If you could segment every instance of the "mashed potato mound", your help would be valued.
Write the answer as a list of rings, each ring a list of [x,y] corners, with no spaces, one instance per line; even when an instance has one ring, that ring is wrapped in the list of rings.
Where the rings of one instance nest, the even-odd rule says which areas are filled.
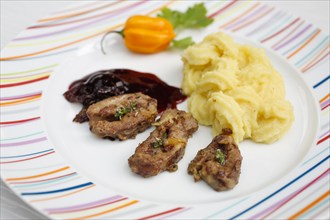
[[[285,98],[285,89],[283,80],[280,74],[274,69],[265,53],[262,49],[235,43],[232,38],[222,33],[216,33],[207,36],[203,41],[188,48],[184,52],[182,59],[184,64],[182,88],[185,94],[189,96],[188,103],[189,110],[192,114],[202,125],[212,125],[214,135],[220,134],[223,128],[232,128],[234,139],[238,142],[248,138],[254,141],[264,143],[271,143],[276,141],[284,135],[292,125],[294,118],[292,105]]]

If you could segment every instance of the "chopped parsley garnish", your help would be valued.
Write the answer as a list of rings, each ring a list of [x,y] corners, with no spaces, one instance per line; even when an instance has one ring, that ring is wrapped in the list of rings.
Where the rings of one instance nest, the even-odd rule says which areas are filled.
[[[216,160],[223,166],[225,165],[226,161],[226,156],[221,149],[217,149],[215,155]]]
[[[152,146],[155,148],[157,148],[163,145],[163,140],[160,138],[156,138],[156,141],[152,143]]]
[[[128,106],[122,107],[117,108],[116,112],[114,116],[120,120],[121,120],[123,116],[124,116],[128,113],[132,112],[136,110],[137,103],[135,102],[130,102]]]
[[[164,139],[168,138],[167,137],[167,132],[164,133],[162,138],[156,137],[156,141],[152,143],[152,145],[154,148],[158,148],[164,145]]]

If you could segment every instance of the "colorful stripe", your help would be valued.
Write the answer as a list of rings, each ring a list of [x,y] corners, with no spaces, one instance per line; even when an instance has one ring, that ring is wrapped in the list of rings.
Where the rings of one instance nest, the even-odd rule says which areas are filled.
[[[272,214],[289,202],[294,198],[296,197],[304,191],[323,178],[327,177],[329,174],[330,169],[327,169],[327,170],[313,180],[309,183],[295,192],[283,199],[278,202],[267,208],[255,215],[250,218],[255,219],[263,219],[267,218]]]
[[[315,61],[315,60],[312,61],[313,63],[306,64],[308,65],[301,70],[304,74],[306,72],[317,65],[319,63],[324,60],[326,59],[324,58],[329,58],[329,54],[330,52],[326,52],[328,53],[324,55],[319,59]],[[320,56],[315,57],[317,58]]]
[[[0,58],[0,61],[4,61],[13,60],[21,58],[24,58],[41,54],[56,50],[72,45],[82,42],[100,35],[117,29],[118,28],[122,27],[124,25],[122,22],[121,24],[115,25],[109,28],[104,29],[104,30],[85,37],[81,38],[77,40],[73,41],[60,45],[46,49],[31,53],[14,56],[8,57],[4,57]],[[169,5],[173,2],[169,1],[158,8],[153,10],[148,13],[145,14],[148,15],[149,15],[160,9]]]
[[[312,50],[308,53],[301,59],[299,61],[295,63],[296,64],[294,65],[299,67],[305,63],[307,63],[304,61],[307,61],[311,56],[315,55],[315,51],[316,52],[323,47],[325,43],[328,43],[328,47],[329,45],[329,36],[326,37]]]
[[[104,10],[102,9],[110,7],[119,3],[121,3],[121,1],[116,1],[118,2],[115,2],[100,6],[99,7],[84,11],[80,12],[78,12],[70,14],[58,16],[52,17],[47,18],[39,20],[38,22],[45,22],[52,21],[61,20],[78,16],[86,14],[100,10]]]
[[[154,214],[144,217],[137,219],[140,220],[145,220],[152,219],[152,218],[161,216],[171,213],[179,211],[185,208],[181,207],[178,207],[173,209],[168,210],[158,213]]]
[[[257,10],[255,11],[251,10],[251,13],[248,14],[243,17],[235,22],[226,27],[226,29],[232,29],[241,24],[245,22],[259,14],[259,13],[265,11],[263,10],[267,9],[267,7],[266,5],[262,5],[261,7],[257,8],[258,7],[254,7],[252,8]],[[255,6],[259,6],[258,2]],[[232,19],[234,20],[238,19],[236,18],[237,19]]]
[[[283,53],[281,54],[286,55],[297,48],[301,45],[305,43],[307,41],[316,33],[317,29],[314,30],[307,36],[302,40],[289,49],[287,50]]]
[[[49,152],[36,156],[28,158],[18,160],[8,161],[2,162],[1,160],[0,164],[5,164],[14,163],[23,162],[31,160],[42,157],[55,153],[56,152],[53,151]]]
[[[131,5],[125,6],[125,7],[113,10],[103,13],[88,17],[85,17],[80,19],[72,20],[64,22],[54,23],[39,25],[29,27],[28,29],[45,28],[46,28],[71,24],[83,21],[90,20],[95,18],[102,17],[106,16],[106,18],[110,18],[106,15],[111,15],[111,17],[117,15],[114,13],[118,13],[123,12],[133,7],[137,6],[146,2],[145,0],[143,1],[137,2]]]
[[[276,43],[272,46],[272,50],[273,49],[277,48],[279,44],[283,44],[281,43],[285,40],[298,30],[305,22],[306,21],[300,21],[297,26],[286,35],[282,38]],[[298,37],[293,37],[292,40],[293,40]],[[284,46],[286,45],[285,43]]]
[[[25,154],[21,155],[5,156],[0,156],[0,159],[6,159],[17,158],[30,156],[39,154],[51,151],[53,151],[53,149],[47,149],[49,150],[45,150],[33,153]]]
[[[238,0],[234,0],[232,1],[222,8],[213,13],[208,16],[210,18],[212,18],[220,14],[221,13],[222,13],[226,10],[233,6],[234,4],[238,2]]]
[[[24,192],[20,194],[23,196],[32,196],[36,195],[51,194],[58,193],[62,192],[69,191],[76,189],[83,188],[81,187],[89,186],[93,184],[92,182],[88,182],[86,183],[70,187],[54,190],[49,191],[33,192]]]
[[[234,23],[240,19],[244,16],[246,15],[258,7],[261,4],[258,2],[256,3],[251,7],[247,10],[235,18],[229,21],[221,26],[219,27],[223,29],[224,29],[230,25]]]
[[[117,196],[114,196],[100,200],[91,202],[89,203],[81,204],[73,206],[68,206],[60,208],[51,208],[47,209],[47,208],[44,210],[50,214],[55,214],[64,213],[81,211],[103,206],[115,203],[116,202],[122,201],[127,199],[127,197],[123,197],[119,195],[115,195]]]
[[[39,76],[33,79],[25,81],[13,83],[5,84],[0,84],[0,88],[4,88],[13,87],[29,84],[41,81],[48,79],[50,75],[48,73],[47,75],[41,76]]]
[[[57,180],[65,178],[70,176],[77,175],[77,173],[76,172],[73,172],[66,174],[50,178],[38,180],[27,181],[13,182],[14,186],[15,187],[19,185],[24,185],[25,187],[26,183],[28,185],[37,183],[50,182],[54,180]]]
[[[295,214],[289,217],[290,220],[296,219],[300,216],[306,212],[314,206],[323,200],[330,196],[330,190],[329,190],[323,194],[311,203]]]
[[[286,13],[284,13],[280,11],[279,11],[273,15],[267,20],[259,26],[256,28],[247,33],[246,36],[251,36],[263,30],[268,27],[270,23],[274,23],[279,20],[286,15],[284,14]]]
[[[131,206],[139,202],[137,200],[133,200],[133,201],[128,202],[113,208],[111,208],[107,210],[90,215],[82,216],[81,216],[77,218],[73,218],[78,220],[83,219],[87,219],[94,218],[98,216],[104,215],[118,210]]]
[[[284,32],[292,26],[299,21],[300,21],[300,18],[297,18],[290,23],[278,31],[271,35],[267,37],[260,41],[262,43],[264,43],[279,35]]]
[[[323,79],[319,82],[313,86],[314,89],[326,82],[326,81],[330,79],[330,75],[327,76],[327,77]]]
[[[8,121],[3,122],[2,120],[0,123],[0,125],[8,125],[19,124],[33,121],[38,120],[41,118],[39,117],[32,117],[34,118],[22,119],[23,120]]]
[[[29,73],[34,72],[40,71],[41,70],[50,69],[58,66],[60,64],[51,64],[53,65],[49,65],[38,68],[26,70],[25,71],[11,72],[5,73],[1,73],[0,76],[8,76],[17,75]]]
[[[249,20],[237,27],[232,30],[233,31],[235,32],[241,29],[245,28],[250,25],[256,22],[263,17],[266,16],[274,10],[274,8],[272,8],[268,9],[269,10],[263,12],[257,16],[253,17],[254,18]]]
[[[259,205],[271,198],[291,185],[303,177],[307,174],[312,171],[323,163],[327,161],[330,157],[330,156],[327,156],[319,162],[309,169],[301,174],[297,177],[274,192],[258,202],[254,204],[248,208],[244,210],[229,219],[234,219],[239,217],[255,208]]]
[[[100,18],[87,23],[80,24],[76,26],[65,28],[67,29],[58,30],[53,32],[49,32],[44,34],[32,35],[33,36],[15,38],[13,41],[17,41],[28,40],[37,39],[51,36],[61,34],[88,27],[96,24],[107,20],[118,14],[115,13],[107,15]],[[142,1],[137,3],[130,7],[135,7],[144,3],[146,2],[144,1]],[[129,8],[123,8],[125,9],[120,9],[122,10],[126,10]]]
[[[60,172],[65,171],[63,170],[68,170],[69,168],[70,167],[66,166],[65,167],[47,172],[35,175],[29,176],[20,177],[8,178],[6,180],[7,182],[16,181],[31,179],[33,179],[41,177],[46,176]]]
[[[303,29],[291,38],[286,41],[285,42],[280,44],[280,45],[275,46],[274,44],[273,48],[274,46],[274,50],[278,50],[282,48],[288,44],[292,42],[297,38],[303,34],[311,28],[313,26],[310,24],[308,25]],[[293,29],[292,32],[291,32],[286,36],[282,39],[287,39],[287,38],[290,34],[295,32],[303,23],[303,21],[299,23],[296,28]]]
[[[319,29],[317,29],[313,35],[303,44],[297,49],[291,53],[291,54],[287,56],[287,59],[290,59],[291,58],[304,48],[321,32],[321,30]]]

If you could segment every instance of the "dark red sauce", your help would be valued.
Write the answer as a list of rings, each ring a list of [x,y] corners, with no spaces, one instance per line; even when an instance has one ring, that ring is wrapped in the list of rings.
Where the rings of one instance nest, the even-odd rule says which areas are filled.
[[[141,92],[153,98],[157,99],[158,103],[157,107],[159,113],[168,108],[176,108],[176,105],[182,102],[186,99],[186,96],[182,93],[180,88],[174,87],[169,85],[160,79],[156,75],[149,73],[144,73],[126,69],[112,69],[110,70],[104,70],[95,72],[74,82],[70,85],[68,91],[64,92],[64,97],[70,102],[81,103],[83,106],[83,110],[87,109],[88,106],[109,97],[129,93]],[[85,118],[87,120],[76,120],[79,122],[87,121],[89,119]]]

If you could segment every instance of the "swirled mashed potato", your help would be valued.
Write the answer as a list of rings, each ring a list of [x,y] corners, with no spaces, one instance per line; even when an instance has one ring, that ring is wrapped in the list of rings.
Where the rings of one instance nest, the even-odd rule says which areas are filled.
[[[216,33],[208,36],[201,42],[190,47],[185,50],[182,59],[184,64],[182,88],[185,94],[189,95],[188,104],[188,109],[192,114],[202,125],[212,125],[214,135],[220,134],[223,128],[232,128],[234,139],[238,142],[248,138],[254,141],[264,143],[271,143],[276,141],[284,135],[292,125],[294,118],[292,105],[285,98],[285,92],[284,83],[282,77],[273,67],[262,49],[240,44],[234,42],[232,38],[222,33]]]

